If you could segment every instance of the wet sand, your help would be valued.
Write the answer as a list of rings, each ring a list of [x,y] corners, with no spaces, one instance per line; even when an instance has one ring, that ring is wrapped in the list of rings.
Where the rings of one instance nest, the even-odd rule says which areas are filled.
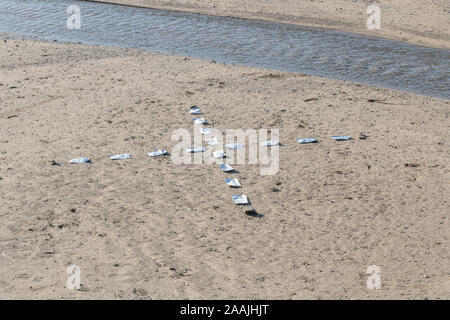
[[[449,224],[449,101],[340,81],[253,68],[226,65],[195,59],[122,49],[3,39],[0,43],[0,220],[0,298],[91,299],[97,298],[162,299],[266,298],[271,299],[388,299],[450,299]],[[161,148],[172,149],[171,133],[181,127],[193,132],[192,119],[187,110],[191,104],[198,104],[207,120],[217,129],[250,129],[269,128],[281,130],[280,169],[276,175],[261,176],[257,165],[235,165],[243,188],[237,192],[247,194],[261,218],[250,217],[232,202],[231,195],[238,193],[225,186],[225,174],[215,165],[174,165],[169,157],[148,159],[146,153]],[[66,289],[67,267],[74,264],[81,268],[82,291]],[[381,290],[368,290],[366,269],[372,264],[381,268]],[[69,165],[68,159],[87,155],[94,163],[85,165]],[[132,160],[114,162],[108,159],[108,154],[132,153]],[[335,134],[351,134],[356,140],[335,143],[330,137]],[[299,145],[295,138],[312,136],[321,142],[313,145]],[[360,131],[369,136],[365,141],[357,138]],[[50,165],[53,159],[62,166]]]
[[[250,19],[256,19],[333,29],[402,41],[427,46],[450,49],[449,21],[450,17],[450,2],[446,0],[426,0],[422,1],[408,0],[381,0],[377,1],[363,0],[312,0],[308,1],[288,0],[230,0],[226,1],[214,0],[179,0],[175,1],[155,0],[99,0],[97,1],[159,9],[173,10]],[[369,5],[378,5],[381,10],[381,30],[368,30],[367,25],[367,9]]]

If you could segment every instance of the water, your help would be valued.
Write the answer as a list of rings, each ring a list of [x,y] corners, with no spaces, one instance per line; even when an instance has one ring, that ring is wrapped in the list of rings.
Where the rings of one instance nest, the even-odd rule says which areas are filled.
[[[163,53],[195,57],[240,65],[268,68],[345,80],[418,93],[442,98],[450,99],[450,51],[441,49],[429,48],[383,39],[329,30],[268,22],[238,19],[97,3],[66,0],[0,0],[0,32],[12,33],[36,37],[40,39],[89,44],[137,48]],[[66,26],[66,21],[69,16],[66,12],[68,5],[75,5],[81,8],[81,30],[69,30]]]

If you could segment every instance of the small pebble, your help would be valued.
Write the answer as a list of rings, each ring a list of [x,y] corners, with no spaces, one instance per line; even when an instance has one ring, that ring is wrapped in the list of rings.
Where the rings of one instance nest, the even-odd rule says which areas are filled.
[[[254,209],[250,209],[252,210],[246,210],[245,213],[246,215],[253,216],[258,216],[258,212]]]

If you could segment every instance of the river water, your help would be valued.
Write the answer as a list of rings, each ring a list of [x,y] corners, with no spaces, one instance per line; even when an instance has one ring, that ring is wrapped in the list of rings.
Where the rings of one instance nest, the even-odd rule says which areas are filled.
[[[329,30],[262,21],[248,20],[107,4],[101,3],[66,0],[0,0],[0,32],[24,35],[39,39],[88,44],[137,48],[167,54],[175,54],[241,65],[267,68],[344,80],[417,93],[441,98],[450,99],[450,50],[428,48],[390,40]],[[70,15],[66,10],[71,4],[80,7],[81,28],[70,30],[65,23]]]

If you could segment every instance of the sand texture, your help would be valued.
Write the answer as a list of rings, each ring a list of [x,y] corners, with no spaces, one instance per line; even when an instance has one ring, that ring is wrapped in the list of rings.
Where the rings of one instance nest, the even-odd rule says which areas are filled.
[[[0,53],[0,298],[51,298],[209,299],[228,298],[309,299],[348,298],[405,299],[450,298],[449,221],[449,101],[338,81],[260,69],[226,65],[176,56],[168,56],[132,50],[2,39]],[[257,165],[236,165],[242,189],[262,217],[250,217],[230,199],[236,192],[224,185],[225,175],[216,165],[174,165],[170,157],[148,158],[145,153],[161,148],[172,149],[171,133],[181,127],[193,132],[192,119],[187,107],[197,103],[215,129],[269,128],[281,130],[280,169],[276,175],[261,176]],[[368,290],[366,268],[371,265],[380,266],[382,274],[382,290]],[[73,264],[81,268],[81,291],[66,289],[67,267]],[[132,154],[132,160],[113,162],[107,155],[126,152]],[[91,157],[93,164],[70,165],[67,160],[81,156]],[[348,142],[335,142],[329,138],[334,134],[349,134],[357,139]],[[301,145],[294,139],[312,136],[319,138],[319,144]],[[368,136],[367,140],[357,140],[360,131]],[[62,166],[51,165],[53,159]]]

